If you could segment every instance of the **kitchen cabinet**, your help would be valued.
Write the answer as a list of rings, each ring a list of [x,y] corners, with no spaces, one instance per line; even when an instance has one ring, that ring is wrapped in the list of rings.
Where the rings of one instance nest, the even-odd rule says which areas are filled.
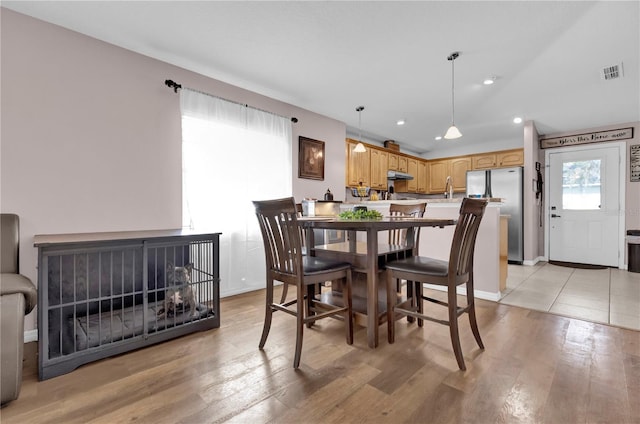
[[[452,181],[454,192],[466,192],[466,175],[467,171],[471,170],[472,162],[471,157],[458,157],[450,159],[450,173]]]
[[[524,149],[513,149],[515,150],[497,152],[497,166],[501,167],[524,166]]]
[[[429,193],[434,194],[443,194],[447,191],[446,182],[447,177],[450,176],[454,192],[466,192],[466,172],[471,169],[472,162],[470,157],[465,156],[446,159],[442,159],[431,161],[429,163],[428,181]]]
[[[434,194],[445,194],[446,179],[449,174],[449,159],[443,159],[441,160],[434,160],[429,162],[428,173],[428,181],[429,193]]]
[[[368,148],[365,152],[353,152],[358,142],[354,140],[350,140],[346,143],[347,147],[347,160],[346,181],[346,185],[350,187],[357,187],[361,182],[363,186],[370,186],[370,158],[372,149]]]
[[[393,153],[388,153],[388,169],[391,170],[398,171],[398,155]]]
[[[426,161],[419,160],[417,164],[417,193],[427,193],[428,187],[427,182],[428,184],[428,178],[427,171],[428,165]]]
[[[396,170],[403,172],[408,172],[408,157],[399,155],[398,158],[398,169]]]
[[[407,158],[407,172],[415,178],[411,180],[407,180],[408,184],[408,191],[414,193],[412,192],[417,192],[418,186],[417,173],[418,175],[418,160],[415,158]]]
[[[411,180],[399,180],[395,181],[394,186],[395,191],[399,193],[416,193],[418,190],[418,180],[417,176],[418,170],[418,159],[410,157],[404,157],[407,164],[405,172],[415,177]]]
[[[370,149],[370,179],[371,183],[370,186],[372,189],[383,190],[387,190],[387,177],[389,153],[385,151],[376,149]]]
[[[489,153],[485,154],[477,155],[472,156],[472,167],[474,170],[478,170],[495,168],[497,163],[497,157],[495,153]]]
[[[478,170],[505,167],[520,166],[524,166],[524,153],[523,148],[503,151],[491,152],[475,155],[472,156],[472,167],[474,170]]]

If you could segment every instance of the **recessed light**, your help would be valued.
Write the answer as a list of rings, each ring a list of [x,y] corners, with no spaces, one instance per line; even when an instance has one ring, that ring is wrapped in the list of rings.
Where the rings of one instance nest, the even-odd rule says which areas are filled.
[[[491,76],[493,77],[486,78],[483,82],[484,85],[491,85],[495,83],[496,77],[495,76]]]
[[[404,119],[400,119],[397,121],[397,125],[400,126],[404,125],[405,124],[405,120]]]
[[[521,117],[514,117],[513,119],[513,123],[518,124],[522,123],[522,121],[523,121]]]
[[[442,138],[442,136],[437,136],[436,135],[435,140],[441,140]]]

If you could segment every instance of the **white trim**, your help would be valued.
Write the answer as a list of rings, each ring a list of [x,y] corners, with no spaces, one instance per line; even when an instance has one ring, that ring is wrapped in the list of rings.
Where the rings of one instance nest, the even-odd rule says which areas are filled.
[[[543,261],[547,261],[546,257],[542,256],[538,256],[538,257],[532,260],[527,260],[523,261],[523,265],[530,266],[534,266],[539,262]]]
[[[484,291],[474,290],[474,297],[480,299],[492,301],[496,302],[500,300],[502,296],[500,292],[488,292]],[[426,288],[446,292],[447,288],[446,287],[424,283],[422,287]],[[466,287],[458,286],[456,291],[458,295],[466,296]]]
[[[38,331],[39,330],[35,329],[34,330],[30,330],[24,331],[24,343],[26,343],[38,341]]]
[[[625,255],[625,234],[626,222],[625,218],[626,196],[626,160],[627,142],[607,142],[597,146],[593,144],[560,148],[556,148],[545,150],[545,178],[549,187],[550,161],[549,155],[552,153],[559,153],[603,149],[617,146],[619,154],[619,181],[618,185],[619,195],[619,209],[618,213],[619,217],[618,246],[618,269],[625,269],[625,265],[624,261]],[[545,258],[549,258],[549,238],[550,224],[549,209],[544,211],[545,216],[544,247]],[[549,205],[549,189],[544,192],[545,198],[545,205]]]

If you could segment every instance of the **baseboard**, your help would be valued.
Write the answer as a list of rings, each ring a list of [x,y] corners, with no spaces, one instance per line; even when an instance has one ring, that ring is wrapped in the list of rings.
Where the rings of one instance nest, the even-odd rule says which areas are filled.
[[[36,329],[32,330],[28,330],[24,332],[24,343],[26,343],[38,341],[38,331],[39,330]]]
[[[498,302],[502,297],[500,292],[496,293],[476,290],[474,290],[474,297],[480,299]],[[428,284],[424,284],[425,288],[446,292],[447,288],[442,286],[432,285]],[[457,289],[457,294],[462,295],[466,295],[466,287],[459,286]]]
[[[543,257],[542,256],[538,257],[533,260],[527,261],[528,260],[523,261],[523,265],[530,266],[535,266],[538,262],[542,261],[546,261],[547,260]]]

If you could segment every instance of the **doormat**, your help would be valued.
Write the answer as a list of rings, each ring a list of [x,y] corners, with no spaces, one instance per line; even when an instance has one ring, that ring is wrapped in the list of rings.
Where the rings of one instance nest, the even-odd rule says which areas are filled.
[[[591,269],[595,270],[606,269],[609,268],[606,266],[587,264],[569,262],[553,261],[549,261],[549,265],[550,264],[558,266],[574,268],[583,269]]]

